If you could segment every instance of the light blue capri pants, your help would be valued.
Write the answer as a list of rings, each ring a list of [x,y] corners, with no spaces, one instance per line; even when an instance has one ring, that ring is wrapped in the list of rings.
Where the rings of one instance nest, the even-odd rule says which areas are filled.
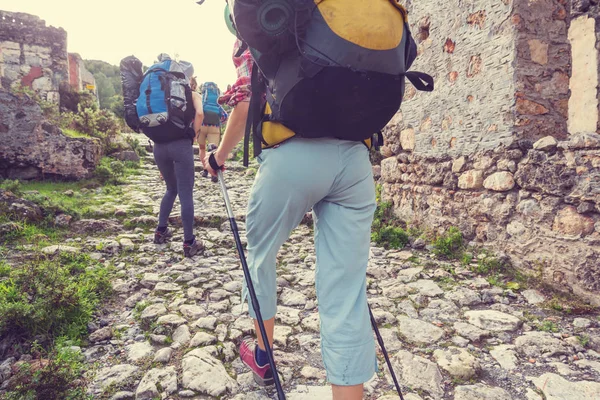
[[[247,217],[248,264],[264,321],[273,318],[277,308],[276,273],[276,256],[280,248],[312,207],[315,225],[316,274],[315,278],[321,324],[321,352],[330,383],[344,386],[360,384],[370,380],[377,369],[374,338],[371,329],[366,296],[366,272],[369,254],[371,226],[376,205],[374,183],[367,148],[363,143],[327,138],[311,139],[293,138],[277,147],[265,150],[258,156],[260,165],[250,196]],[[249,301],[249,311],[252,318],[256,316]],[[244,286],[243,296],[247,299],[247,288]]]

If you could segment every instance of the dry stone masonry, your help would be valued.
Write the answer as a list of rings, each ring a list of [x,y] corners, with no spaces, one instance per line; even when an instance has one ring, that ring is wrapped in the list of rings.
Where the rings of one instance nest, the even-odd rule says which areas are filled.
[[[419,55],[413,68],[433,74],[437,85],[434,93],[416,92],[408,83],[407,94],[401,110],[385,129],[386,145],[382,148],[381,179],[384,188],[383,199],[393,201],[396,214],[409,224],[443,230],[452,225],[458,226],[468,238],[507,253],[516,265],[526,271],[541,271],[545,281],[600,304],[600,114],[598,81],[600,72],[600,9],[597,1],[519,0],[490,0],[474,2],[452,0],[445,2],[409,2],[411,29],[418,41]]]
[[[95,87],[93,76],[86,70],[79,55],[67,53],[67,33],[63,28],[48,27],[45,22],[36,16],[24,13],[0,11],[0,89],[10,90],[16,83],[31,88],[44,99],[55,103],[59,102],[60,97],[59,90],[62,83],[67,83],[77,90],[83,90],[87,83]]]

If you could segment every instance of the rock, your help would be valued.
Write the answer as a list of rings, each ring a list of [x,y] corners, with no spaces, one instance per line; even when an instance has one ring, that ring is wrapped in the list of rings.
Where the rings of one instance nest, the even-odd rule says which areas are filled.
[[[274,336],[273,338],[275,343],[277,343],[284,347],[287,345],[288,338],[292,333],[292,328],[287,326],[276,325],[274,329]]]
[[[71,216],[67,214],[59,214],[55,217],[54,222],[55,226],[60,227],[68,227],[70,224],[72,220],[72,216]]]
[[[191,340],[190,345],[190,347],[203,347],[217,342],[217,338],[216,337],[205,332],[197,332]]]
[[[400,350],[403,346],[402,342],[399,339],[397,330],[388,328],[380,328],[380,333],[383,340],[385,344],[386,350],[390,353]]]
[[[289,393],[289,396],[286,396],[287,399],[292,400],[331,400],[332,398],[331,388],[328,386],[317,386],[297,385],[297,387]]]
[[[178,327],[178,326],[186,323],[187,321],[183,318],[180,316],[172,314],[167,314],[169,315],[164,315],[158,318],[157,323],[159,325],[168,325],[174,327]]]
[[[41,251],[45,254],[51,254],[63,252],[68,253],[76,253],[80,252],[80,249],[74,247],[63,245],[52,245],[42,248]]]
[[[442,376],[435,363],[421,357],[412,355],[409,351],[400,350],[391,360],[394,369],[399,376],[401,383],[405,386],[411,387],[413,390],[418,389],[428,393],[432,397],[436,399],[441,399],[444,393],[442,385]],[[391,379],[387,373],[386,377],[390,383]]]
[[[306,304],[307,300],[306,296],[301,293],[288,288],[284,288],[280,296],[280,300],[282,305],[289,306],[303,306]]]
[[[217,318],[213,316],[208,316],[210,317],[203,317],[198,319],[194,324],[195,327],[202,329],[214,330],[217,320]]]
[[[183,388],[193,390],[199,393],[216,397],[221,396],[228,392],[233,394],[237,389],[237,383],[228,374],[221,361],[212,356],[206,349],[196,349],[184,355],[182,362],[182,384]]]
[[[120,391],[116,393],[111,397],[110,396],[110,400],[133,400],[135,397],[135,393],[128,391]]]
[[[189,320],[197,320],[202,317],[206,315],[207,313],[205,309],[199,306],[193,305],[180,305],[179,310],[183,316]]]
[[[590,327],[592,325],[592,321],[586,318],[575,318],[573,321],[573,326],[577,328],[585,329]]]
[[[477,170],[470,170],[465,172],[459,176],[458,185],[460,189],[464,189],[468,190],[473,189],[479,189],[483,187],[483,171]]]
[[[8,381],[12,374],[12,367],[16,360],[14,357],[9,357],[8,359],[4,360],[0,366],[0,384],[1,384],[6,381]]]
[[[444,292],[434,281],[422,279],[415,282],[408,283],[407,286],[412,289],[418,291],[421,295],[429,297],[434,297],[444,293]]]
[[[57,177],[72,179],[83,179],[91,176],[99,162],[102,155],[102,147],[99,139],[89,138],[73,138],[63,135],[59,128],[46,121],[39,105],[27,96],[17,96],[3,89],[0,93],[0,147],[0,158],[3,169],[3,176],[10,179],[25,179]]]
[[[131,239],[127,238],[123,238],[119,240],[121,247],[124,251],[133,251],[135,248],[135,246]]]
[[[478,360],[465,349],[454,347],[450,347],[445,350],[435,350],[433,356],[435,360],[440,367],[448,372],[451,376],[462,379],[467,380],[472,378],[479,374],[481,366]]]
[[[188,326],[186,325],[180,325],[174,332],[172,336],[173,341],[179,343],[184,346],[188,344],[191,338],[191,334]]]
[[[398,318],[399,331],[404,337],[407,340],[417,344],[431,344],[440,340],[444,335],[444,331],[430,323],[416,319],[400,316]]]
[[[163,393],[167,395],[174,393],[177,389],[177,373],[174,366],[170,366],[163,369],[154,368],[147,372],[140,382],[136,391],[136,400],[153,400],[158,397]]]
[[[326,372],[323,370],[309,366],[305,366],[301,369],[300,374],[303,378],[310,379],[325,379],[326,377]]]
[[[466,164],[466,158],[463,156],[461,156],[453,161],[452,166],[452,172],[456,174],[460,173],[463,169]]]
[[[167,347],[157,351],[153,361],[156,362],[164,363],[164,364],[168,363],[171,357],[173,350],[172,348],[168,347]]]
[[[507,370],[513,370],[517,368],[518,360],[515,350],[515,346],[511,345],[499,345],[490,350],[490,353],[495,360],[501,365],[501,367]]]
[[[590,234],[595,230],[594,226],[595,222],[593,218],[582,215],[578,213],[575,207],[571,206],[567,206],[558,212],[554,220],[553,230],[568,235],[573,235],[577,236]]]
[[[554,137],[550,136],[546,136],[546,137],[540,139],[533,144],[533,148],[536,150],[545,151],[550,151],[555,149],[558,143],[556,139]]]
[[[111,387],[118,389],[122,385],[128,383],[135,375],[138,372],[139,368],[135,366],[127,364],[120,364],[103,368],[98,372],[90,389],[91,392],[95,394],[101,394],[106,388]]]
[[[484,188],[490,190],[497,191],[501,192],[511,190],[515,186],[515,182],[512,173],[505,171],[500,171],[502,172],[497,172],[487,177],[483,183]]]
[[[163,304],[157,303],[149,306],[145,308],[142,312],[140,316],[142,320],[153,320],[158,317],[165,315],[167,311],[166,307]]]
[[[161,276],[157,273],[145,273],[140,282],[141,285],[147,288],[153,288],[155,287],[157,283],[161,281]]]
[[[437,299],[431,301],[428,306],[428,307],[419,312],[421,318],[429,322],[451,322],[459,318],[459,310],[457,306],[452,302]]]
[[[543,356],[548,357],[564,355],[568,355],[572,353],[572,347],[563,341],[546,332],[526,332],[524,335],[517,337],[514,343],[518,352],[525,357],[536,358]]]
[[[152,345],[147,342],[143,342],[139,343],[135,343],[126,347],[128,355],[127,356],[129,361],[135,362],[151,356],[153,355],[154,351]]]
[[[513,400],[513,397],[505,390],[498,387],[494,387],[479,383],[476,384],[460,386],[456,387],[455,392],[454,400]]]
[[[77,233],[84,233],[107,232],[113,232],[113,233],[121,231],[121,227],[117,222],[109,220],[105,220],[101,219],[100,220],[90,219],[83,219],[72,223],[71,228],[72,232]]]
[[[478,342],[484,337],[490,336],[490,332],[479,328],[475,326],[468,323],[462,322],[455,322],[453,326],[457,333],[462,336],[467,338],[475,342]]]
[[[89,341],[92,342],[99,342],[111,339],[113,334],[112,329],[111,327],[105,327],[100,329],[99,329],[92,333],[89,337]]]
[[[277,310],[276,319],[280,322],[286,325],[297,325],[300,321],[300,315],[299,317],[300,310],[289,307],[282,306],[278,306]]]
[[[566,399],[589,400],[596,400],[600,391],[600,383],[596,382],[587,381],[571,382],[558,375],[551,373],[546,373],[537,378],[533,378],[532,381],[536,387],[544,393],[546,400],[561,400]]]
[[[498,311],[490,310],[478,310],[476,311],[469,311],[464,314],[471,324],[483,329],[497,332],[500,331],[513,331],[519,328],[523,322],[516,317]]]
[[[567,149],[589,149],[600,148],[600,134],[591,132],[587,133],[578,133],[570,136],[570,140],[566,144]]]
[[[154,290],[158,292],[165,292],[163,293],[171,292],[175,292],[181,290],[180,286],[174,283],[162,282],[158,282],[155,287]]]
[[[533,305],[542,303],[547,300],[546,299],[544,295],[540,292],[537,290],[533,289],[524,290],[521,294],[524,296],[528,303]]]
[[[410,128],[408,129],[402,130],[400,133],[400,143],[403,150],[412,151],[415,149],[416,142],[415,137],[415,133],[414,129]]]
[[[132,161],[136,162],[140,161],[140,159],[138,155],[135,151],[129,150],[125,150],[127,151],[121,151],[111,154],[110,157],[122,161]]]
[[[301,325],[303,328],[314,332],[319,332],[320,330],[320,318],[318,313],[311,313],[306,317],[302,320]]]
[[[466,288],[462,287],[450,292],[446,293],[445,297],[456,302],[461,306],[469,306],[481,304],[482,302],[481,296],[476,291]]]

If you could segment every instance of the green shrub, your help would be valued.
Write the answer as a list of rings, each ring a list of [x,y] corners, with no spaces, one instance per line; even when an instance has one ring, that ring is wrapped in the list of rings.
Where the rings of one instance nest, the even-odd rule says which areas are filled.
[[[463,238],[462,234],[458,228],[454,227],[450,227],[446,233],[440,236],[434,240],[433,245],[433,253],[439,256],[444,256],[448,258],[458,258],[462,254],[463,246]]]
[[[18,267],[11,268],[8,275],[0,280],[0,336],[7,334],[17,334],[24,340],[41,334],[49,338],[65,336],[71,339],[79,339],[87,333],[87,325],[100,301],[110,293],[111,287],[107,269],[84,254],[61,253],[57,256],[30,261]]]
[[[403,229],[399,227],[389,226],[385,226],[379,230],[372,233],[371,238],[377,244],[386,248],[396,249],[400,249],[404,247],[408,242],[408,235]]]
[[[18,180],[8,180],[8,179],[0,182],[0,188],[11,192],[16,195],[22,194],[21,193],[21,188],[22,186],[20,181]]]
[[[85,369],[84,358],[82,354],[60,342],[52,351],[48,352],[37,350],[38,359],[29,363],[20,364],[10,381],[7,392],[2,399],[9,400],[76,400],[93,399],[90,395],[86,394],[86,381],[83,376]]]
[[[124,163],[118,160],[114,160],[107,157],[103,157],[100,162],[95,171],[95,176],[101,183],[106,184],[121,184],[121,179],[124,175],[126,171],[126,167]]]
[[[147,152],[145,148],[141,145],[139,140],[138,138],[134,138],[130,136],[125,136],[125,140],[130,147],[136,152],[139,157],[143,157],[147,155]]]

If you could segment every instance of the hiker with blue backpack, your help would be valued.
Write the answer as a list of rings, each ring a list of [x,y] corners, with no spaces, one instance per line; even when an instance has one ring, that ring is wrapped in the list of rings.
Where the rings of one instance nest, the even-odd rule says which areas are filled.
[[[125,119],[128,125],[137,132],[141,131],[154,142],[154,159],[166,185],[166,191],[161,202],[157,227],[154,234],[154,243],[162,244],[174,234],[168,227],[168,220],[176,198],[179,197],[183,230],[183,249],[185,257],[192,257],[202,250],[203,246],[200,240],[196,239],[193,231],[194,217],[193,193],[195,172],[193,145],[203,121],[203,109],[201,96],[191,90],[190,81],[193,74],[193,65],[184,61],[175,61],[164,53],[159,55],[158,61],[142,74],[142,66],[138,59],[132,56],[123,59],[121,63],[121,73],[124,97]]]
[[[217,85],[213,82],[207,82],[202,85],[201,93],[204,117],[198,140],[202,160],[204,160],[205,153],[207,144],[219,145],[221,133],[221,127],[226,121],[228,116],[224,109],[218,102],[220,95],[220,91]],[[205,166],[201,176],[208,177],[208,171]],[[212,181],[217,183],[217,178],[212,175]]]
[[[372,378],[378,367],[371,325],[374,321],[367,305],[366,274],[369,255],[371,226],[376,205],[375,189],[368,149],[382,141],[381,131],[399,109],[405,89],[405,77],[419,90],[433,90],[433,79],[424,73],[408,71],[416,56],[416,45],[409,31],[406,10],[395,0],[332,0],[321,2],[294,0],[276,0],[266,3],[249,0],[228,0],[225,17],[228,27],[237,37],[233,60],[238,73],[237,82],[219,99],[233,108],[220,145],[206,157],[205,164],[213,176],[223,168],[229,151],[244,137],[244,165],[248,164],[250,135],[259,167],[250,195],[246,216],[247,264],[254,290],[247,305],[259,337],[244,339],[239,348],[241,361],[253,372],[254,380],[261,385],[276,384],[280,400],[284,396],[275,373],[272,350],[277,302],[276,259],[278,251],[308,211],[312,209],[315,226],[316,274],[315,278],[320,320],[322,358],[335,400],[358,400],[363,398],[364,384]],[[243,298],[249,295],[248,284],[244,281]]]

